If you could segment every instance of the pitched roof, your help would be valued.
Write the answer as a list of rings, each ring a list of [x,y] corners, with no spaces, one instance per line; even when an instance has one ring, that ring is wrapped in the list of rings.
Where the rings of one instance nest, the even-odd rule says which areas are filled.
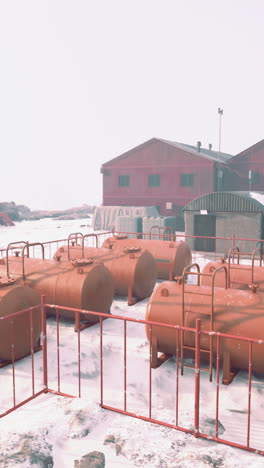
[[[236,155],[232,157],[232,159],[239,158],[241,156],[243,156],[251,154],[258,150],[259,150],[264,147],[264,139],[258,142],[246,149]]]
[[[163,141],[178,148],[180,148],[190,152],[196,155],[208,158],[208,159],[213,160],[218,162],[220,155],[220,163],[224,163],[233,157],[233,155],[221,152],[219,156],[219,151],[216,151],[210,150],[206,148],[200,147],[200,151],[198,151],[196,146],[181,143],[177,142],[171,142],[173,141],[158,139],[161,141]]]
[[[221,152],[219,156],[218,151],[209,150],[201,147],[199,152],[196,147],[191,145],[176,142],[157,138],[153,138],[143,143],[120,155],[108,161],[101,166],[103,167],[114,161],[127,157],[136,150],[155,142],[161,142],[185,151],[199,157],[205,158],[217,162],[220,160],[221,163],[225,163],[234,156]]]

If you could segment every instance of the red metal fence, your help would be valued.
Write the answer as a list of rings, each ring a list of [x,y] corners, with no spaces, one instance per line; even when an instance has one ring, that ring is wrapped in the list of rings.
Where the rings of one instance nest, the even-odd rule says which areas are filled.
[[[101,407],[109,410],[178,430],[200,437],[264,455],[264,443],[261,411],[264,409],[257,405],[259,391],[263,381],[252,374],[252,363],[257,346],[263,349],[264,341],[220,333],[201,330],[199,319],[196,323],[196,329],[136,319],[125,316],[111,315],[43,304],[0,319],[13,321],[18,314],[28,314],[31,340],[31,349],[30,356],[22,361],[12,361],[9,366],[0,369],[0,380],[4,379],[6,389],[12,388],[12,401],[1,411],[0,418],[40,395],[48,392],[70,397],[80,397],[92,394],[92,385],[96,385]],[[248,370],[239,373],[238,382],[228,386],[222,385],[221,349],[225,340],[237,341],[248,348]],[[167,327],[175,331],[175,356],[157,369],[153,368],[151,339],[153,327]],[[98,316],[98,324],[81,332],[75,332],[72,324],[61,319],[60,313],[62,309],[70,311],[77,316],[82,313]],[[213,382],[209,382],[208,373],[203,371],[206,364],[202,361],[200,342],[205,334],[212,336],[215,343]],[[32,314],[36,313],[40,306],[42,311],[41,351],[35,355],[32,342]],[[180,347],[185,332],[195,335],[194,357],[183,361]],[[19,394],[20,371],[22,365],[27,367],[28,385],[28,394]],[[92,379],[86,377],[95,355],[98,362],[98,378]],[[76,355],[72,363],[65,362],[67,347],[74,346]],[[46,307],[52,308],[55,313],[54,318],[46,319]],[[1,391],[0,408],[3,403],[8,404],[8,399]],[[145,330],[146,325],[150,330],[150,342],[146,341]],[[36,370],[35,360],[42,363],[41,372]],[[225,402],[231,400],[236,408],[227,408]],[[10,333],[10,346],[14,350],[14,337]],[[135,393],[141,395],[141,400],[135,399]],[[208,420],[213,422],[208,430],[207,424]],[[68,372],[70,366],[75,366],[74,371]],[[74,347],[69,351],[72,356]],[[132,369],[136,367],[136,375]]]
[[[230,249],[236,247],[245,254],[241,255],[241,259],[247,257],[247,255],[257,248],[264,250],[264,240],[257,239],[237,238],[234,233],[231,237],[209,237],[185,235],[185,233],[172,234],[169,228],[159,228],[158,231],[148,233],[120,232],[116,234],[127,235],[132,238],[154,239],[159,239],[180,241],[184,241],[191,247],[194,262],[205,259],[216,261],[227,256]],[[114,234],[111,230],[107,232],[91,233],[88,234],[76,233],[69,234],[68,238],[39,243],[43,246],[45,259],[52,259],[56,251],[61,247],[65,245],[79,244],[84,247],[101,247],[105,239]],[[21,251],[27,243],[26,241],[17,241],[19,242],[9,244],[8,248],[10,255],[14,255],[14,251]],[[33,244],[29,249],[29,255],[33,257],[42,257],[42,248]],[[6,256],[6,249],[0,249],[0,258]]]
[[[8,254],[13,256],[16,251],[20,255],[24,249],[25,254],[29,255],[32,257],[43,257],[43,248],[44,250],[44,259],[52,259],[57,250],[61,247],[65,245],[70,246],[76,244],[82,245],[85,247],[96,247],[101,246],[105,239],[111,235],[112,235],[112,232],[94,233],[84,234],[77,232],[79,233],[71,233],[68,238],[42,242],[29,243],[29,242],[23,240],[10,243],[6,248],[0,250],[0,258],[6,257]]]
[[[9,341],[11,353],[11,361],[0,361],[0,379],[1,385],[0,418],[6,415],[20,407],[26,403],[34,399],[43,393],[47,392],[47,388],[45,382],[46,356],[46,322],[45,305],[41,304],[9,315],[0,317],[0,328],[1,322],[8,321],[10,332]],[[14,323],[17,317],[28,317],[28,330],[22,330],[21,333],[30,337],[30,355],[26,362],[21,360],[15,361],[16,349],[15,342]],[[41,308],[41,330],[40,343],[35,347],[33,341],[34,328],[33,321],[33,314],[38,313]],[[24,364],[28,382],[27,395],[18,391],[20,376],[20,368]],[[44,372],[36,374],[36,347],[39,351],[38,356],[38,360],[42,360]]]

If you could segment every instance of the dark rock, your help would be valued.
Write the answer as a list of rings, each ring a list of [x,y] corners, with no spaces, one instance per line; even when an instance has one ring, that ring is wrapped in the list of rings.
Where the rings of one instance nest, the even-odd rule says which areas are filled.
[[[105,457],[104,453],[96,451],[93,451],[83,456],[80,461],[76,460],[75,460],[74,464],[74,468],[104,468],[105,466]]]
[[[47,456],[42,453],[34,452],[33,451],[30,455],[30,466],[32,466],[36,465],[36,467],[41,468],[51,468],[54,466],[53,461],[53,457],[51,456]]]
[[[26,449],[17,452],[9,456],[5,457],[0,457],[0,467],[6,468],[9,466],[21,466],[21,464],[27,463],[28,466],[39,468],[53,468],[54,464],[52,456],[46,455],[41,452],[30,451],[27,447]]]
[[[215,426],[216,420],[211,418],[204,418],[200,423],[203,432],[204,432],[211,436],[214,436],[215,434]],[[220,435],[224,433],[225,432],[225,428],[218,419],[218,435]]]
[[[45,436],[41,431],[37,437],[31,433],[27,433],[17,437],[14,445],[17,451],[9,454],[2,458],[0,455],[0,466],[4,468],[8,467],[21,466],[22,463],[29,467],[30,466],[37,468],[53,468],[54,464],[53,461],[53,457],[51,456],[52,450],[52,446],[45,440]]]
[[[115,443],[116,439],[115,441],[115,436],[111,434],[107,435],[106,435],[104,442],[104,446],[105,445],[112,443]]]
[[[119,455],[122,449],[121,445],[117,444],[116,444],[115,449],[116,451],[116,455]]]

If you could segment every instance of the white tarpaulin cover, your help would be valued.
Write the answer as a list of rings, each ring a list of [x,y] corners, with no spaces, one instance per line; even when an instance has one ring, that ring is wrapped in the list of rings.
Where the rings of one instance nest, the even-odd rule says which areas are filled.
[[[139,216],[144,217],[149,216],[154,217],[158,217],[159,215],[157,208],[154,206],[139,207],[127,206],[101,206],[96,208],[94,213],[92,225],[94,230],[110,230],[116,227],[116,222],[117,216]]]

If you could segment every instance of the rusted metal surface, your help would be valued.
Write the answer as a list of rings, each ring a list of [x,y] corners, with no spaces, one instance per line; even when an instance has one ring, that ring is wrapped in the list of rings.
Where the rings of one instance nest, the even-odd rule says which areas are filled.
[[[252,253],[241,252],[238,247],[231,248],[226,259],[221,259],[221,264],[225,265],[227,270],[228,282],[228,286],[231,288],[248,290],[253,288],[257,290],[257,292],[264,292],[264,268],[262,265],[263,258],[261,249],[254,249]],[[201,284],[207,286],[211,285],[211,278],[214,271],[220,266],[220,262],[208,262],[202,270]],[[216,286],[220,287],[224,287],[224,281],[223,275],[219,274],[216,280]],[[248,258],[248,264],[240,264],[241,258]],[[257,259],[259,262],[259,266],[255,264]]]
[[[125,238],[121,239],[117,236],[113,236],[113,237],[106,239],[103,244],[103,248],[116,249],[121,249],[125,247],[129,247],[138,246],[145,250],[149,251],[153,256],[156,263],[158,279],[166,279],[173,280],[175,276],[182,274],[183,269],[192,262],[192,257],[190,249],[186,243],[182,242],[177,242],[158,240],[132,239]]]
[[[203,286],[194,286],[182,283],[178,283],[168,282],[161,283],[154,291],[149,301],[146,312],[146,320],[155,321],[194,328],[196,319],[201,319],[201,329],[211,331],[210,335],[201,339],[201,352],[209,353],[209,364],[210,380],[212,377],[212,360],[216,353],[216,343],[213,339],[214,333],[223,332],[239,336],[247,336],[260,341],[264,338],[264,296],[250,291],[244,291]],[[226,365],[230,372],[234,369],[247,369],[248,357],[247,347],[244,343],[237,345],[227,340],[224,347],[221,351],[221,359],[227,360]],[[152,334],[157,337],[157,351],[167,354],[174,354],[176,345],[175,334],[164,328],[153,327]],[[257,346],[253,345],[254,359],[252,363],[252,368],[255,372],[264,373],[264,363],[262,354]],[[184,333],[181,345],[181,355],[187,356],[193,352],[195,344],[190,334]],[[228,383],[229,376],[224,374],[224,380]],[[146,332],[149,339],[149,331],[147,326]]]
[[[92,310],[100,312],[109,313],[113,299],[114,291],[113,281],[110,272],[100,263],[83,261],[80,266],[77,262],[64,262],[34,258],[23,257],[9,257],[9,269],[12,274],[18,281],[23,282],[23,276],[26,280],[26,284],[35,290],[41,295],[45,295],[49,303],[56,305],[77,307],[87,310]],[[74,318],[74,314],[65,311],[61,313],[64,318]],[[5,263],[0,266],[0,273],[5,270]],[[49,309],[49,314],[55,315],[55,309]],[[87,319],[87,315],[80,315],[81,320]],[[94,323],[94,319],[92,316],[87,323]],[[80,328],[76,324],[76,329]]]
[[[0,361],[2,366],[19,359],[29,354],[36,347],[39,340],[41,329],[41,321],[40,308],[38,308],[32,317],[32,311],[40,302],[40,295],[29,287],[13,285],[0,288]],[[19,314],[18,312],[26,307],[28,309],[27,313]],[[9,346],[10,340],[12,336],[12,347]],[[12,316],[12,319],[5,318]]]
[[[114,286],[115,294],[119,296],[128,296],[128,305],[132,305],[137,300],[141,300],[150,296],[155,285],[157,277],[156,264],[152,255],[148,251],[143,251],[141,247],[136,245],[127,246],[120,250],[114,249],[99,248],[75,246],[69,246],[66,245],[59,248],[55,254],[54,258],[60,257],[60,261],[66,261],[69,256],[73,259],[90,258],[97,262],[102,262],[112,275]]]

